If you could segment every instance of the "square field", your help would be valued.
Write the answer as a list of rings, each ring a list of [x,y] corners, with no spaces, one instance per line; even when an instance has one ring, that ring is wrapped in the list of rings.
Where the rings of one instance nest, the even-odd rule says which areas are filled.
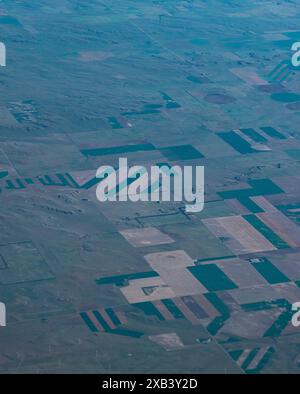
[[[46,262],[32,242],[21,242],[19,243],[15,243],[3,245],[0,245],[0,260],[5,266],[5,268],[0,270],[0,285],[4,285],[22,283],[32,281],[37,281],[54,278],[54,276],[51,272]]]
[[[121,235],[134,247],[141,247],[173,243],[174,241],[173,239],[156,228],[152,227],[147,228],[131,229],[120,231]]]

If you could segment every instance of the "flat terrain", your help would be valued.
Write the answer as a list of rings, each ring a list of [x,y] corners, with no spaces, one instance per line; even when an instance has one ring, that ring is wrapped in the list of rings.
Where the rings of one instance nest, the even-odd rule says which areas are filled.
[[[291,65],[291,45],[300,40],[300,4],[291,0],[143,0],[5,0],[0,3],[0,39],[7,46],[7,67],[0,67],[0,298],[7,308],[7,327],[0,327],[0,373],[272,373],[300,371],[300,329],[291,325],[291,304],[300,300],[300,70]],[[205,165],[205,208],[201,213],[185,214],[183,203],[129,202],[98,202],[95,191],[96,168],[104,164],[117,166],[119,157],[127,157],[129,165]]]

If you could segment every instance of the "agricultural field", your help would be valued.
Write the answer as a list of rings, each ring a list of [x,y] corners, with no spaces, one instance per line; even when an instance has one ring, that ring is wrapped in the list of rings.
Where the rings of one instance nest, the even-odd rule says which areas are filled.
[[[292,64],[292,44],[300,41],[300,5],[297,1],[280,0],[2,0],[0,4],[0,39],[7,48],[6,67],[0,67],[0,300],[6,306],[7,322],[0,330],[0,373],[223,373],[254,374],[300,373],[300,328],[292,325],[292,304],[300,301],[300,69]],[[203,211],[188,213],[181,201],[97,201],[97,168],[105,164],[117,168],[120,157],[126,157],[130,166],[205,166],[205,202]]]

